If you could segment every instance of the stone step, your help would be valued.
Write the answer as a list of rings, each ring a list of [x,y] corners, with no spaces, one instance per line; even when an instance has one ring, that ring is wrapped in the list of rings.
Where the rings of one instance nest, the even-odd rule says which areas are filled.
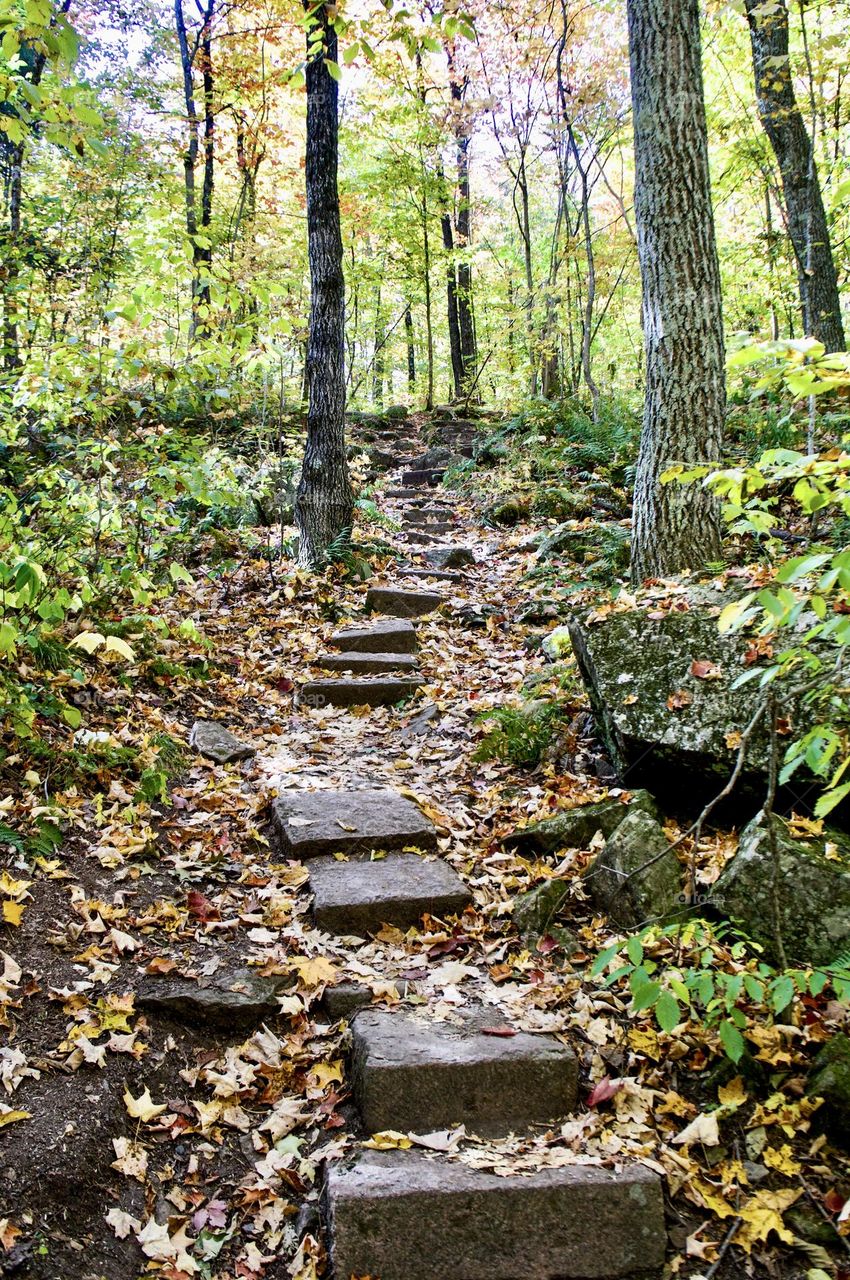
[[[405,620],[388,618],[375,620],[365,627],[349,627],[336,632],[330,639],[330,644],[349,652],[392,653],[414,654],[417,650],[418,644],[415,629],[411,622]]]
[[[415,567],[403,567],[398,570],[405,577],[432,579],[457,583],[467,581],[462,573],[429,568]]]
[[[420,489],[407,487],[397,487],[386,490],[386,497],[394,499],[405,499],[410,500],[425,501]]]
[[[414,847],[427,852],[436,848],[436,832],[432,823],[412,801],[392,791],[339,791],[325,790],[314,792],[284,791],[272,804],[272,821],[285,857],[301,859],[341,853],[349,856],[374,852],[392,852]]]
[[[424,553],[424,558],[427,563],[441,569],[452,568],[457,568],[475,563],[476,559],[474,553],[470,548],[459,545],[452,545],[434,548]]]
[[[555,1038],[520,1032],[508,1036],[488,1034],[488,1029],[503,1029],[504,1021],[497,1011],[479,1008],[460,1012],[457,1022],[439,1021],[401,1011],[367,1010],[355,1020],[352,1059],[353,1093],[366,1129],[371,1133],[390,1129],[426,1133],[463,1123],[469,1132],[491,1135],[502,1134],[563,1118],[574,1109],[577,1096],[578,1067],[574,1052]]]
[[[425,913],[442,918],[461,914],[472,898],[468,889],[448,864],[438,859],[425,859],[413,853],[401,853],[374,861],[339,861],[333,858],[319,858],[311,861],[309,885],[314,894],[314,915],[317,926],[325,932],[363,937],[379,931],[385,923],[404,930],[418,924]]]
[[[399,670],[414,673],[417,669],[417,658],[414,654],[384,652],[362,652],[354,651],[337,654],[324,654],[315,659],[315,665],[329,671],[350,671],[356,674],[384,674]]]
[[[348,707],[357,706],[383,707],[392,706],[415,695],[422,682],[419,677],[371,677],[365,676],[360,678],[322,679],[307,682],[300,687],[298,694],[298,704],[316,709],[328,706]]]
[[[628,1166],[616,1172],[590,1166],[575,1165],[536,1171],[529,1175],[501,1176],[411,1151],[368,1151],[351,1164],[332,1164],[327,1179],[328,1222],[334,1275],[340,1280],[355,1276],[373,1276],[385,1280],[616,1280],[627,1277],[659,1277],[664,1263],[666,1240],[662,1183],[656,1174],[642,1166]]]
[[[447,507],[424,506],[418,507],[412,507],[406,510],[403,514],[405,520],[411,523],[423,524],[433,521],[440,522],[445,520],[450,511]]]
[[[413,470],[402,472],[401,483],[403,487],[413,487],[436,486],[444,477],[446,471],[439,469],[428,469],[426,470]]]
[[[451,530],[452,526],[439,527],[433,525],[433,531],[430,529],[409,528],[404,530],[403,533],[408,542],[418,546],[431,546],[436,543],[438,543],[445,533]]]
[[[372,587],[367,590],[365,605],[367,611],[381,613],[398,618],[409,618],[423,616],[432,612],[441,606],[445,601],[445,597],[438,592],[419,591],[394,587]]]

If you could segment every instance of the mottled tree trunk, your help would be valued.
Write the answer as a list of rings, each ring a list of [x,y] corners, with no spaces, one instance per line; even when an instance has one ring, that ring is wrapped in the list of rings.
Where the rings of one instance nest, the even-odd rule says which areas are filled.
[[[441,226],[443,243],[447,256],[446,278],[447,282],[447,315],[453,387],[453,398],[460,398],[463,392],[464,371],[459,320],[457,275],[453,256],[454,246],[454,239],[451,214],[449,210],[446,197],[441,216]]]
[[[724,351],[720,283],[711,199],[702,75],[698,0],[628,0],[628,11],[635,145],[635,207],[643,291],[643,322],[646,350],[645,408],[635,487],[631,572],[635,582],[702,566],[721,557],[720,518],[714,498],[698,484],[660,483],[660,477],[672,462],[703,463],[720,459],[725,405]]]
[[[415,394],[416,380],[416,355],[414,327],[411,306],[407,303],[404,317],[407,358],[407,374],[408,388],[411,395]]]
[[[313,11],[305,4],[307,12],[315,12],[317,25],[308,31],[306,174],[308,250],[311,285],[310,322],[306,366],[308,397],[307,439],[295,507],[300,536],[299,562],[306,566],[319,566],[326,560],[329,546],[344,540],[352,528],[353,498],[347,464],[344,431],[345,419],[344,326],[345,289],[338,191],[338,88],[324,60],[337,61],[337,38],[325,6]]]
[[[746,0],[759,114],[779,166],[786,207],[788,231],[796,257],[801,308],[805,333],[820,340],[829,352],[845,350],[845,341],[837,278],[812,142],[796,101],[789,55],[789,19],[784,0],[767,5],[761,0]]]

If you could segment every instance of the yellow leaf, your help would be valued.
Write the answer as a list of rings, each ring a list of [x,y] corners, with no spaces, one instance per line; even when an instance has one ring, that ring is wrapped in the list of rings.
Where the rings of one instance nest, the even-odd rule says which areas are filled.
[[[737,1108],[746,1102],[748,1096],[741,1076],[737,1076],[726,1085],[718,1087],[718,1099],[723,1106]]]
[[[316,1080],[320,1088],[324,1088],[328,1085],[334,1082],[342,1082],[343,1078],[343,1067],[342,1060],[340,1059],[330,1063],[322,1063],[317,1065],[309,1074],[310,1078]]]
[[[374,1134],[371,1138],[363,1143],[364,1147],[378,1150],[401,1149],[409,1149],[412,1145],[411,1139],[404,1134],[396,1131],[389,1130]]]
[[[124,1093],[124,1102],[129,1115],[146,1123],[166,1110],[165,1104],[154,1104],[151,1097],[148,1086],[138,1099],[134,1098],[127,1088]]]
[[[31,1113],[21,1110],[14,1110],[6,1107],[0,1104],[0,1127],[4,1127],[13,1123],[31,1118]]]
[[[297,958],[292,961],[292,967],[296,969],[304,986],[308,988],[315,988],[322,985],[335,982],[338,972],[334,965],[326,958],[320,956],[312,958]]]
[[[32,882],[28,880],[17,880],[10,875],[8,871],[4,869],[0,874],[0,893],[1,893],[13,898],[19,898],[30,886]]]
[[[117,653],[128,661],[132,662],[135,658],[134,652],[129,644],[118,636],[109,636],[105,638],[104,648],[104,652],[113,652]]]
[[[764,1164],[786,1176],[795,1176],[801,1172],[802,1165],[793,1157],[792,1149],[789,1144],[784,1144],[779,1148],[766,1148],[762,1157]]]
[[[735,1243],[749,1254],[754,1244],[766,1241],[771,1232],[775,1232],[784,1243],[789,1244],[793,1243],[794,1235],[784,1224],[781,1216],[802,1194],[800,1189],[789,1189],[781,1191],[762,1191],[755,1193],[738,1211],[738,1215],[743,1219],[742,1225],[735,1237]]]
[[[25,904],[16,902],[9,900],[4,900],[2,904],[2,912],[4,921],[9,924],[16,926],[21,925],[22,916],[25,909]]]
[[[69,647],[78,647],[88,654],[92,654],[98,647],[105,643],[105,637],[99,633],[93,632],[83,632],[70,641]]]

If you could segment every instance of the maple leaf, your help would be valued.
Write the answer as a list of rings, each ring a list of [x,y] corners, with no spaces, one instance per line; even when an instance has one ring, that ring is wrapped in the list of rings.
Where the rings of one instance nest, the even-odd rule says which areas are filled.
[[[720,1139],[717,1113],[701,1113],[673,1139],[674,1144],[683,1145],[693,1142],[698,1142],[708,1147],[714,1147],[719,1145]]]
[[[204,923],[221,919],[221,914],[218,908],[198,890],[190,890],[187,897],[187,907],[189,914]]]
[[[794,1233],[786,1228],[781,1216],[802,1194],[802,1190],[790,1188],[786,1190],[776,1191],[763,1190],[756,1193],[737,1209],[737,1215],[744,1221],[735,1238],[737,1244],[747,1253],[751,1252],[754,1244],[766,1241],[771,1232],[775,1232],[784,1243],[791,1244],[794,1240]]]
[[[166,1104],[154,1104],[147,1085],[137,1100],[126,1088],[123,1096],[127,1111],[132,1118],[140,1119],[143,1123],[147,1123],[152,1119],[166,1111]]]
[[[706,680],[714,680],[721,679],[723,675],[722,668],[716,663],[707,659],[699,660],[694,659],[691,664],[690,671],[692,675],[699,679]]]
[[[111,1139],[116,1157],[110,1166],[127,1176],[144,1183],[146,1179],[148,1158],[146,1149],[138,1143],[124,1136]]]

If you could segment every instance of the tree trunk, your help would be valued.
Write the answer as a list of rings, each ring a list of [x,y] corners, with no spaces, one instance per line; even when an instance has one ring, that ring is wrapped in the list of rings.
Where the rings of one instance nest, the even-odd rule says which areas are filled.
[[[344,362],[345,288],[338,190],[338,88],[324,60],[337,61],[337,37],[325,5],[315,9],[307,2],[304,10],[313,17],[307,37],[306,89],[307,93],[306,180],[308,251],[311,285],[311,302],[306,371],[308,394],[307,441],[294,510],[300,533],[299,564],[317,567],[326,561],[328,550],[351,534],[353,501],[345,448],[345,383]]]
[[[453,126],[455,141],[457,196],[455,219],[456,244],[460,254],[457,265],[456,286],[461,373],[461,391],[465,392],[474,382],[477,360],[477,352],[472,295],[472,270],[467,254],[471,241],[471,204],[469,166],[469,125],[464,114],[464,101],[468,82],[466,77],[458,78],[453,47],[448,46],[446,52],[448,65],[450,92],[454,110]]]
[[[211,47],[211,29],[216,0],[208,0],[206,8],[201,11],[202,29],[194,48],[190,47],[183,9],[183,0],[174,0],[175,23],[180,54],[187,127],[187,140],[183,158],[185,218],[187,234],[192,244],[192,267],[190,341],[199,333],[208,329],[210,312],[210,272],[212,260],[212,249],[209,239],[214,181],[214,140],[213,81]],[[204,107],[204,172],[201,196],[201,216],[198,220],[195,174],[200,148],[200,120],[195,99],[195,55],[201,48]]]
[[[407,357],[407,374],[408,386],[411,396],[415,395],[416,379],[416,358],[414,328],[411,307],[407,302],[404,316]]]
[[[21,229],[22,175],[25,146],[23,142],[8,146],[8,198],[9,222],[2,274],[3,287],[3,361],[7,370],[14,371],[21,366],[18,324],[18,293],[20,285],[20,277],[18,256]]]
[[[635,487],[631,574],[636,583],[719,560],[721,552],[720,520],[715,499],[698,484],[659,483],[670,463],[712,463],[720,458],[725,407],[725,374],[720,282],[711,199],[701,59],[698,0],[628,0],[628,11],[635,146],[635,208],[643,292],[643,322],[646,351],[645,407]]]
[[[379,280],[376,290],[374,332],[374,349],[372,369],[372,402],[377,407],[382,408],[384,400],[385,347],[386,339],[385,324],[382,306],[381,284]]]
[[[837,278],[812,143],[795,98],[789,52],[789,19],[784,0],[767,5],[761,0],[746,0],[759,115],[779,165],[787,212],[788,231],[796,258],[800,299],[805,333],[819,339],[829,352],[846,350]]]
[[[444,190],[444,200],[441,221],[443,244],[447,254],[447,307],[448,329],[453,386],[453,395],[449,398],[459,399],[463,393],[464,369],[460,332],[458,300],[458,282],[453,255],[454,247],[454,239],[451,214],[448,207],[447,195]]]

